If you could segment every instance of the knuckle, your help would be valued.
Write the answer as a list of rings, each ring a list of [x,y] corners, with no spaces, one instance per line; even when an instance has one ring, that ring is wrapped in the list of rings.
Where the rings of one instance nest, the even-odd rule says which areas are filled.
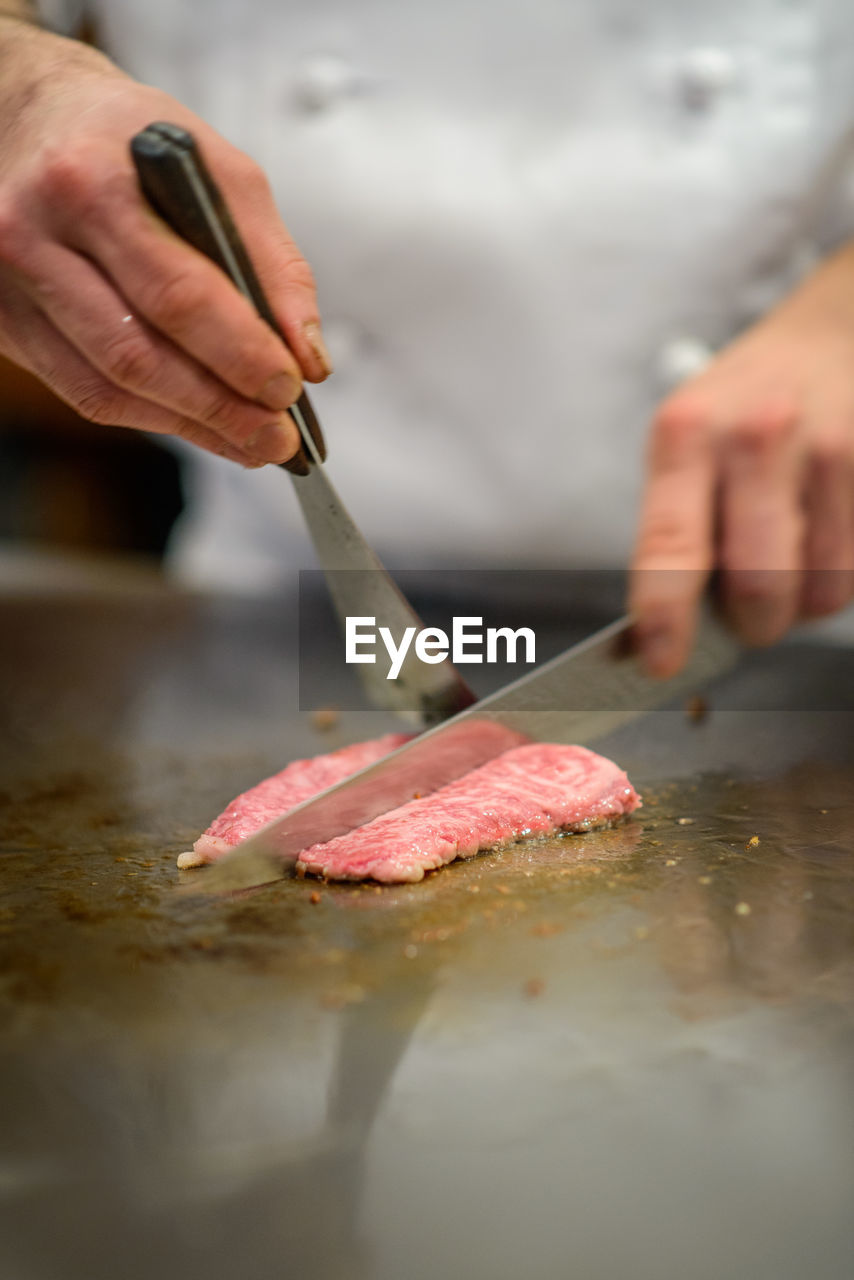
[[[91,422],[102,425],[120,425],[122,418],[120,406],[121,401],[118,395],[112,394],[108,386],[101,382],[83,384],[76,389],[70,398],[77,412],[84,418]]]
[[[223,438],[199,424],[185,418],[180,421],[176,428],[176,434],[189,443],[216,456],[225,458],[232,461],[238,460],[241,456],[239,450],[233,447]]]
[[[183,418],[177,422],[175,429],[175,434],[189,443],[195,445],[202,445],[203,441],[207,442],[208,438],[208,434],[203,427],[189,419]]]
[[[111,380],[121,386],[146,387],[154,378],[158,363],[151,347],[147,342],[136,337],[131,338],[121,337],[106,344],[102,349],[101,366]]]
[[[655,416],[653,424],[653,448],[655,452],[669,454],[682,451],[707,429],[709,417],[705,402],[695,395],[681,393],[671,397],[660,406]]]
[[[189,272],[180,272],[151,284],[144,308],[145,312],[157,325],[170,329],[181,329],[196,318],[205,308],[207,301],[204,289],[200,287],[199,283]]]
[[[286,267],[286,271],[289,278],[296,286],[314,291],[316,286],[313,272],[307,260],[299,254],[295,254]]]
[[[791,439],[797,426],[798,415],[793,405],[781,403],[769,403],[758,407],[737,417],[729,431],[731,438],[741,447],[752,452],[764,452],[779,448]]]
[[[235,340],[228,353],[227,363],[219,369],[219,376],[238,388],[250,390],[261,389],[270,377],[281,371],[281,360],[271,359],[271,351],[278,353],[279,341],[269,330],[269,352],[267,342],[261,343],[256,335],[250,338],[241,337]],[[263,338],[268,339],[268,333],[264,333]]]
[[[86,205],[96,192],[98,185],[95,181],[96,164],[85,142],[78,141],[74,145],[61,148],[48,147],[42,155],[39,187],[43,197],[61,207],[65,205],[75,208],[78,212]]]
[[[225,390],[218,392],[212,393],[202,407],[199,415],[200,421],[220,431],[236,433],[243,427],[244,433],[248,428],[245,421],[246,415],[245,407]]]
[[[315,279],[311,268],[307,261],[296,251],[291,257],[285,260],[282,268],[285,281],[288,287],[308,292],[313,295],[316,291]]]
[[[282,243],[275,265],[270,271],[270,286],[286,295],[295,292],[309,294],[312,300],[316,297],[316,285],[313,273],[309,264],[292,242],[286,240]]]
[[[644,564],[651,564],[664,559],[691,565],[696,568],[703,567],[703,551],[695,535],[675,512],[662,511],[649,516],[640,534],[638,545],[638,560]]]

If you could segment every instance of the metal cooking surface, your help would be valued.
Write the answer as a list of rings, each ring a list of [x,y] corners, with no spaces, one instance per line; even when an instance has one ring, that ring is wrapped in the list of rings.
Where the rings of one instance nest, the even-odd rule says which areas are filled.
[[[852,1270],[854,990],[854,721],[850,652],[805,645],[777,653],[718,691],[718,709],[700,726],[673,712],[650,717],[612,745],[646,792],[639,819],[611,832],[540,843],[454,865],[414,886],[385,888],[289,882],[226,902],[176,896],[174,859],[233,793],[290,759],[386,729],[382,716],[349,712],[333,734],[319,735],[293,705],[295,624],[290,608],[182,598],[154,591],[4,601],[0,636],[3,780],[0,798],[0,1006],[5,1027],[0,1073],[5,1115],[0,1171],[0,1271],[14,1280],[126,1277],[436,1277],[650,1277],[849,1280]]]

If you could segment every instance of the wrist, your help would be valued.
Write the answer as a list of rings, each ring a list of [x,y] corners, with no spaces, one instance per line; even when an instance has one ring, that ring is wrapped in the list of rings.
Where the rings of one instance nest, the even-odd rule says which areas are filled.
[[[15,120],[15,111],[40,99],[59,96],[68,80],[77,72],[86,72],[119,78],[124,75],[107,57],[90,46],[51,32],[20,16],[11,16],[1,7],[8,0],[0,0],[0,137],[4,132],[4,120],[10,124]]]

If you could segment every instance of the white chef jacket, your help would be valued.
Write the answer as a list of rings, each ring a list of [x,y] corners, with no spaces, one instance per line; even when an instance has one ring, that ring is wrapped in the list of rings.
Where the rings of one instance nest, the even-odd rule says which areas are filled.
[[[173,93],[261,163],[272,181],[283,216],[314,269],[335,375],[311,394],[329,440],[329,472],[370,539],[393,566],[623,565],[635,530],[648,422],[661,395],[782,295],[829,247],[854,231],[854,16],[850,0],[299,0],[91,0],[104,47],[133,75]],[[295,502],[278,468],[250,472],[194,451],[190,506],[175,540],[172,562],[194,579],[264,587],[288,566],[312,564]]]

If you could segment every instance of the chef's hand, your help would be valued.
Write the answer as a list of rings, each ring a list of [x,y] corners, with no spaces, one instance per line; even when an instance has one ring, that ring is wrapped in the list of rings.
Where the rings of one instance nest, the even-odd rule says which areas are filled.
[[[648,670],[659,676],[671,675],[684,664],[691,648],[699,599],[713,568],[719,570],[721,605],[735,632],[748,644],[765,645],[776,641],[796,619],[817,617],[840,609],[854,596],[854,243],[832,257],[766,318],[726,349],[699,375],[682,386],[660,406],[651,435],[646,489],[632,572],[629,607],[636,613],[638,645]]]
[[[286,461],[299,447],[297,430],[284,410],[299,396],[302,378],[319,382],[330,372],[310,270],[279,219],[267,181],[254,163],[168,95],[132,81],[96,51],[13,20],[0,18],[0,352],[34,373],[83,416],[95,422],[173,434],[245,465]],[[285,346],[217,267],[173,234],[142,200],[128,148],[131,137],[156,119],[186,126],[196,138],[232,209],[289,345]]]

